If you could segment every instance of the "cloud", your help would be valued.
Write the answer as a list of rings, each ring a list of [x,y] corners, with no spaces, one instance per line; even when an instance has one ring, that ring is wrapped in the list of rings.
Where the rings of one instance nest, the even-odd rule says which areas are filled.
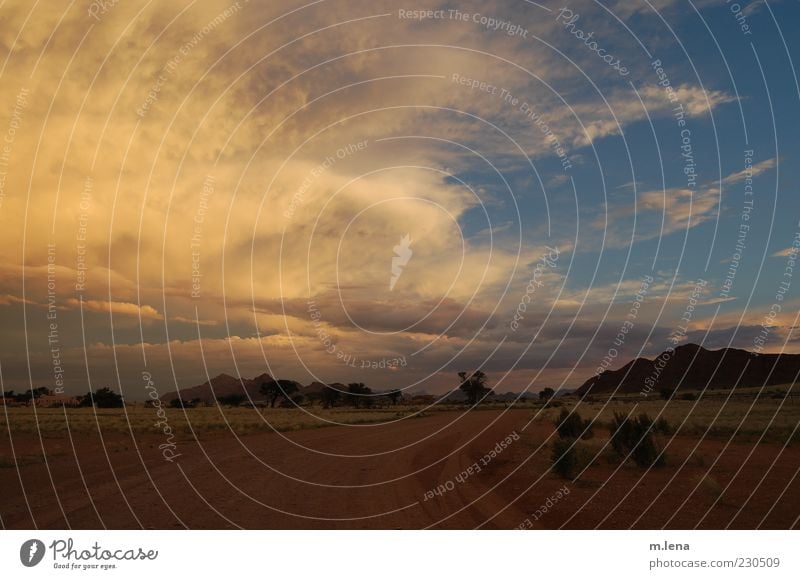
[[[758,163],[749,168],[727,176],[722,182],[726,184],[731,184],[754,178],[777,167],[777,158],[772,158]]]
[[[159,312],[149,305],[140,306],[134,303],[96,300],[87,300],[82,302],[74,298],[69,298],[64,301],[65,305],[72,308],[82,308],[86,311],[101,313],[107,313],[115,315],[130,316],[137,316],[144,319],[155,320],[160,320],[164,318]]]
[[[799,248],[793,247],[789,247],[775,252],[770,257],[783,258],[791,256],[789,255],[797,254]]]

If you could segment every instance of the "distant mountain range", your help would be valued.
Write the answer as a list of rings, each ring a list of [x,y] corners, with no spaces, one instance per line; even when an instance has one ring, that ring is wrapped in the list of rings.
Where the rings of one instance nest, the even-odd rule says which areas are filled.
[[[248,397],[255,402],[261,402],[265,401],[266,396],[259,391],[262,385],[276,380],[266,373],[251,379],[239,378],[223,373],[200,385],[166,393],[160,398],[164,402],[169,402],[179,397],[185,401],[199,400],[205,403],[213,403],[220,398],[234,395]],[[502,394],[491,394],[491,400],[497,402],[513,401],[517,399],[529,399],[538,397],[537,393],[520,393],[509,392]],[[297,388],[297,393],[306,397],[320,394],[326,385],[320,382],[313,382],[306,386],[294,381]],[[431,396],[431,399],[437,398],[444,402],[451,403],[458,403],[465,402],[467,398],[464,393],[457,389],[439,396]],[[415,397],[430,397],[426,392],[404,392],[402,398],[409,399]],[[330,387],[341,392],[347,392],[347,386],[340,383],[331,383]],[[389,391],[373,391],[374,395],[378,396]]]
[[[590,378],[574,392],[578,397],[588,394],[629,393],[646,392],[655,395],[662,389],[676,390],[728,389],[736,387],[767,386],[794,382],[800,372],[800,354],[758,354],[738,349],[709,350],[695,344],[687,344],[661,354],[654,359],[636,358],[617,370],[609,370]],[[261,384],[276,381],[266,373],[251,379],[239,378],[223,373],[200,385],[167,393],[160,398],[167,403],[179,396],[186,401],[199,400],[205,403],[214,403],[218,398],[235,395],[244,396],[256,402],[263,402],[266,397],[260,392]],[[408,399],[417,396],[440,400],[446,403],[463,403],[467,398],[460,390],[456,389],[438,396],[425,396],[425,392],[404,392],[403,398]],[[496,402],[509,402],[519,399],[538,398],[537,393],[507,393],[491,395],[489,399]],[[326,385],[317,381],[305,386],[295,381],[297,393],[306,397],[320,394]],[[347,392],[347,385],[334,383],[329,386],[341,392]],[[570,394],[569,390],[560,390],[558,395]],[[375,396],[385,393],[376,391]]]
[[[251,379],[234,377],[223,373],[200,385],[170,392],[161,397],[161,401],[168,402],[178,397],[186,401],[199,400],[205,403],[214,403],[218,398],[236,395],[248,397],[254,401],[264,401],[265,395],[260,392],[261,385],[276,381],[268,374],[263,374]],[[320,393],[325,385],[318,382],[305,386],[295,382],[299,394],[307,395],[311,393]],[[340,390],[347,390],[343,384],[332,384],[331,386]]]
[[[716,350],[708,350],[696,344],[687,344],[662,353],[654,359],[638,358],[617,370],[608,370],[587,380],[576,392],[580,397],[587,394],[651,392],[656,396],[661,389],[682,390],[722,389],[768,386],[795,382],[800,372],[800,354],[759,354],[739,349],[728,348]]]

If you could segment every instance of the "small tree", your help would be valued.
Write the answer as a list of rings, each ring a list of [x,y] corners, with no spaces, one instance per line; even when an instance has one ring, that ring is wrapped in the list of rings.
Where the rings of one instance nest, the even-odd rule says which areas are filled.
[[[288,400],[291,399],[292,394],[296,393],[298,390],[297,384],[290,380],[271,380],[273,381],[263,383],[260,388],[260,392],[268,397],[270,401],[270,407],[274,408],[278,398],[282,396]]]
[[[46,387],[38,387],[36,388],[30,389],[21,394],[16,395],[16,399],[19,401],[29,401],[33,399],[35,400],[44,395],[51,395],[51,391]]]
[[[396,405],[401,397],[402,393],[399,389],[395,389],[390,391],[387,395],[388,398],[393,405]]]
[[[564,439],[554,441],[551,458],[553,464],[552,468],[554,472],[563,478],[571,479],[578,473],[578,466],[577,453],[574,445],[576,440]]]
[[[466,372],[459,372],[458,375],[461,381],[459,388],[466,396],[469,404],[474,405],[489,392],[489,388],[486,387],[487,377],[484,372],[479,370],[469,374]]]
[[[554,388],[547,387],[539,392],[539,399],[546,402],[550,400],[555,394]]]
[[[188,400],[184,400],[179,397],[177,397],[169,401],[169,406],[173,408],[194,408],[199,400],[200,399]]]
[[[580,438],[587,439],[592,438],[593,434],[592,425],[590,420],[583,420],[577,411],[570,412],[564,407],[555,423],[560,438],[565,439],[573,439]]]
[[[370,388],[366,387],[364,383],[350,383],[348,386],[348,402],[356,408],[363,406],[371,406],[371,401],[370,396],[372,392]]]
[[[329,408],[335,406],[341,397],[341,393],[337,390],[327,385],[323,387],[323,388],[320,394],[321,399],[323,408]]]
[[[245,396],[241,394],[230,394],[217,397],[217,400],[220,405],[227,406],[237,406],[246,400]]]
[[[612,432],[611,445],[620,457],[630,456],[636,464],[642,467],[659,466],[664,465],[664,455],[659,449],[654,438],[654,427],[653,422],[646,413],[636,418],[630,418],[622,414],[615,413],[611,426]]]
[[[107,387],[103,387],[94,392],[89,392],[81,398],[79,405],[82,406],[94,406],[100,408],[122,408],[124,405],[123,397]]]

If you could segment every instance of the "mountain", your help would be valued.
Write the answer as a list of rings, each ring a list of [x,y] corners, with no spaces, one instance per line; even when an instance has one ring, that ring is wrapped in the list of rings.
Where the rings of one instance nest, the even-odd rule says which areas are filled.
[[[267,374],[263,374],[252,379],[238,378],[223,373],[200,385],[167,393],[161,397],[161,401],[168,402],[178,397],[187,401],[198,399],[206,403],[213,403],[219,397],[234,395],[250,396],[254,400],[260,400],[265,397],[259,392],[261,384],[274,380]]]
[[[618,370],[608,370],[587,380],[576,392],[579,396],[611,392],[630,393],[642,392],[655,394],[661,389],[701,390],[706,389],[728,389],[736,387],[768,386],[795,382],[800,372],[800,354],[759,354],[740,349],[726,348],[718,350],[708,350],[696,344],[687,344],[662,353],[654,359],[636,358]]]
[[[234,377],[223,373],[200,385],[166,393],[160,398],[164,402],[168,402],[180,396],[181,400],[190,401],[198,399],[205,403],[213,403],[220,397],[235,395],[246,396],[256,402],[265,401],[266,396],[259,391],[264,383],[275,381],[270,375],[265,373],[251,379]],[[326,385],[319,382],[313,382],[306,387],[294,381],[281,381],[285,382],[292,382],[297,388],[297,392],[304,396],[320,394]],[[334,382],[331,387],[341,392],[347,391],[347,386]]]

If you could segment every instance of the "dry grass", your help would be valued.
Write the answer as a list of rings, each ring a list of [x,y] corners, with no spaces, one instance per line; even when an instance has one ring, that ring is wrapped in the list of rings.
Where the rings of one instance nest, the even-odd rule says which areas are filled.
[[[636,402],[629,400],[613,400],[606,404],[602,402],[579,402],[573,399],[564,401],[569,409],[577,408],[582,417],[594,420],[596,424],[609,425],[615,413],[646,413],[654,420],[660,417],[665,418],[671,427],[679,430],[679,435],[697,437],[703,436],[726,439],[733,437],[743,440],[757,440],[764,433],[764,441],[782,443],[800,443],[800,433],[794,431],[800,419],[800,402],[767,397],[752,399],[737,398],[726,402],[723,398],[716,397],[697,401],[648,399]],[[541,420],[554,421],[560,409],[544,409],[539,416]]]
[[[408,415],[408,409],[364,410],[315,408],[307,413],[297,409],[268,409],[203,407],[185,410],[165,408],[167,422],[175,433],[206,433],[232,430],[238,434],[277,431],[292,431],[345,424],[363,424],[392,421]],[[68,429],[75,434],[97,432],[98,428],[103,432],[132,432],[136,434],[156,433],[161,431],[161,426],[155,424],[159,419],[156,409],[133,405],[123,409],[95,409],[89,408],[67,409],[51,408],[10,408],[0,412],[0,436],[6,435],[10,424],[11,435],[40,432],[45,436],[64,434]]]

